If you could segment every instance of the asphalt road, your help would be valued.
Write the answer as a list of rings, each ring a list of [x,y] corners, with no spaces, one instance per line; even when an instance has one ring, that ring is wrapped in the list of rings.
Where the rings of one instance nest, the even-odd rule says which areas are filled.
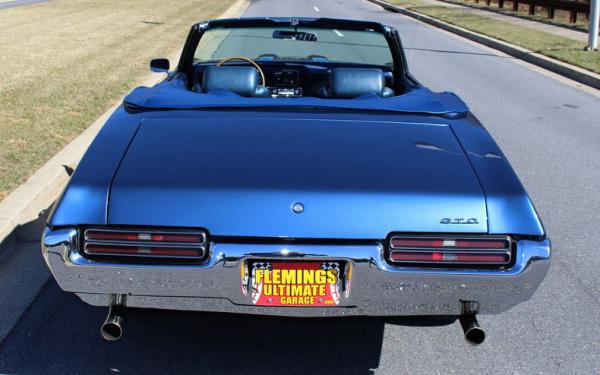
[[[53,280],[49,281],[6,339],[0,345],[0,373],[94,373],[111,372],[134,373],[370,373],[508,373],[512,374],[555,373],[596,374],[600,372],[600,292],[598,285],[600,262],[598,251],[600,212],[600,96],[548,76],[506,57],[380,8],[362,0],[259,0],[253,2],[245,15],[327,16],[377,20],[397,27],[404,39],[412,72],[431,89],[454,91],[462,97],[492,133],[509,158],[533,199],[554,245],[553,264],[549,275],[531,300],[501,315],[480,317],[489,337],[483,345],[473,347],[465,343],[458,323],[435,326],[432,322],[417,320],[346,319],[302,320],[240,316],[143,311],[130,311],[123,339],[116,343],[105,343],[97,332],[106,310],[85,305],[74,296],[60,292]]]

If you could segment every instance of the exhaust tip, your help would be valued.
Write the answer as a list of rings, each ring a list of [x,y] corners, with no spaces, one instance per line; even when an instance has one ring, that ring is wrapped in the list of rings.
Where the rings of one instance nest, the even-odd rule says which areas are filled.
[[[100,332],[103,338],[108,341],[115,341],[119,340],[122,336],[123,332],[121,325],[115,322],[107,322],[102,325]]]
[[[479,303],[475,301],[462,301],[462,313],[459,319],[461,325],[463,330],[465,340],[473,345],[477,345],[482,344],[485,340],[486,336],[484,330],[480,326],[476,318],[477,313],[479,309]]]
[[[107,318],[101,326],[100,332],[102,337],[108,341],[117,341],[123,336],[123,326],[125,318],[125,296],[121,295],[111,295],[111,299],[109,305],[109,309]]]
[[[465,337],[466,341],[474,345],[478,345],[484,342],[486,336],[484,330],[480,327],[473,327],[464,332]]]

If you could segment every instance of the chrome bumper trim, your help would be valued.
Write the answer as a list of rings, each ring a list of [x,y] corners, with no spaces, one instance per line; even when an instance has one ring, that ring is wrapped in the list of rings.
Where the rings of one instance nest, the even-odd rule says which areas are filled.
[[[478,301],[482,314],[496,314],[530,298],[548,271],[550,263],[550,244],[548,240],[538,241],[518,240],[515,265],[508,270],[461,270],[419,269],[393,266],[384,261],[382,245],[320,245],[211,243],[209,258],[203,265],[141,265],[101,263],[84,258],[76,251],[78,234],[75,229],[46,230],[42,242],[44,258],[61,288],[66,291],[75,293],[86,302],[94,305],[107,306],[110,294],[127,294],[127,306],[133,307],[293,316],[331,316],[354,315],[390,316],[413,315],[459,315],[461,310],[461,301]],[[254,259],[290,259],[315,260],[334,259],[348,261],[353,267],[352,287],[348,297],[342,299],[339,306],[329,308],[295,307],[262,307],[252,305],[251,297],[242,295],[240,281],[240,268],[245,260]]]

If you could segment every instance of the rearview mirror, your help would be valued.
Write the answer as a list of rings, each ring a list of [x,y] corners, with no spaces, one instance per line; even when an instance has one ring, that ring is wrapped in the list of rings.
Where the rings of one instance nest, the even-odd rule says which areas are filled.
[[[165,73],[169,71],[170,65],[169,60],[164,58],[158,58],[156,59],[152,59],[150,63],[150,70],[153,72],[162,73],[160,72],[165,72]]]
[[[316,42],[317,40],[317,34],[315,33],[304,32],[287,30],[274,30],[272,36],[273,38],[278,39],[287,39],[303,41],[307,41]]]

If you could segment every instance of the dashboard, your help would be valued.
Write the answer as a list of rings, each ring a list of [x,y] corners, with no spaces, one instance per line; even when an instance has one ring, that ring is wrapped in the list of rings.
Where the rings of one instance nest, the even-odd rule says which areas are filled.
[[[301,73],[298,69],[283,69],[275,72],[270,76],[271,80],[267,80],[267,86],[274,97],[301,97],[303,93]]]

